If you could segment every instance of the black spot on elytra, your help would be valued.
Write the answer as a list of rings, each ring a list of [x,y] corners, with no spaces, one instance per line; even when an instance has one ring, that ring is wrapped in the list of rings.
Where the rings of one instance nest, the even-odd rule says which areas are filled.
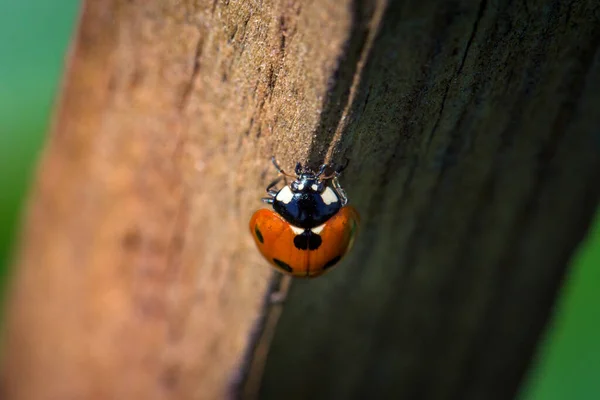
[[[337,255],[339,256],[337,256],[333,258],[324,265],[323,269],[326,269],[334,266],[335,265],[340,261],[341,257],[341,256]]]
[[[256,226],[255,224],[255,233],[257,238],[261,244],[264,243],[264,239],[261,232],[260,231],[257,224]]]
[[[310,230],[306,230],[302,233],[294,237],[294,243],[295,247],[301,250],[315,250],[319,248],[322,242],[321,237]]]
[[[291,272],[293,271],[291,267],[286,263],[278,259],[274,258],[273,259],[274,263],[278,265],[281,268],[289,272]]]

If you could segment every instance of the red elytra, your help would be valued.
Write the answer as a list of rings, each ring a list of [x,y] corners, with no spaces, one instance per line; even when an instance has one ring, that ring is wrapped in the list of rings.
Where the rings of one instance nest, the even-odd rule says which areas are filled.
[[[297,277],[317,277],[328,271],[337,264],[352,247],[360,220],[359,214],[354,207],[345,205],[338,212],[321,225],[310,229],[311,246],[298,246],[298,237],[302,235],[302,228],[296,228],[288,222],[280,215],[272,210],[262,209],[255,212],[250,221],[249,227],[256,244],[262,255],[280,272]]]

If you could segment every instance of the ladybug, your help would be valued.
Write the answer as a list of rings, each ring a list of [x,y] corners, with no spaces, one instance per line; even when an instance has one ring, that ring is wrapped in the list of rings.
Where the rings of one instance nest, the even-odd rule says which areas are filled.
[[[268,196],[262,199],[265,203],[272,205],[273,209],[260,209],[253,214],[249,224],[250,231],[261,254],[280,272],[297,277],[315,277],[321,275],[337,264],[352,246],[359,222],[359,215],[354,207],[347,205],[348,199],[339,182],[338,178],[347,165],[341,166],[326,174],[330,166],[325,164],[316,172],[297,163],[294,175],[284,172],[272,156],[272,162],[280,176],[265,188]],[[276,185],[287,177],[293,178],[292,182],[277,190]]]

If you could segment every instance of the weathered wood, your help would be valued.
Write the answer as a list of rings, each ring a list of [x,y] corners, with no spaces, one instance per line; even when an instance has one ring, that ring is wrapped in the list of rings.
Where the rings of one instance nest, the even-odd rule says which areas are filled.
[[[323,102],[346,39],[351,14],[346,2],[260,2],[88,0],[84,5],[60,104],[32,196],[12,298],[5,350],[4,399],[223,399],[245,348],[271,278],[271,270],[256,252],[246,225],[273,173],[267,158],[275,152],[284,164],[306,158]]]
[[[505,399],[513,397],[534,349],[534,345],[546,321],[570,255],[584,233],[600,194],[600,52],[599,4],[591,1],[419,1],[390,1],[369,52],[341,134],[340,151],[352,160],[344,181],[351,199],[363,215],[364,227],[352,257],[337,270],[317,281],[293,283],[273,339],[262,382],[261,399],[401,398],[408,399]],[[312,154],[330,144],[325,136]]]
[[[231,393],[281,399],[407,398],[506,399],[515,392],[547,317],[570,255],[584,233],[600,196],[600,113],[599,10],[594,1],[400,1],[216,2],[88,0],[84,7],[59,108],[32,195],[7,321],[2,397],[9,399],[219,399]],[[354,251],[340,267],[319,279],[293,282],[285,304],[262,308],[269,291],[270,271],[254,248],[245,226],[273,172],[266,160],[275,153],[286,167],[302,159],[317,165],[327,155],[352,160],[342,182],[365,221]]]

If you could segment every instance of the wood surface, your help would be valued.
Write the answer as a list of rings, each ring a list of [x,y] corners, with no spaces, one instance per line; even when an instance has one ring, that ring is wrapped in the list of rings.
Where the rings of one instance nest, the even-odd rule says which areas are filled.
[[[58,399],[387,399],[509,399],[516,393],[550,314],[572,253],[584,236],[600,197],[600,7],[594,0],[480,1],[406,0],[159,1],[87,0],[83,4],[53,122],[31,194],[9,299],[3,351],[2,397],[11,400]],[[255,248],[246,224],[275,172],[267,160],[273,153],[288,170],[299,160],[315,166],[325,160],[351,162],[341,181],[363,221],[353,252],[334,271],[314,280],[279,281]],[[270,301],[281,284],[288,295],[281,303]]]

